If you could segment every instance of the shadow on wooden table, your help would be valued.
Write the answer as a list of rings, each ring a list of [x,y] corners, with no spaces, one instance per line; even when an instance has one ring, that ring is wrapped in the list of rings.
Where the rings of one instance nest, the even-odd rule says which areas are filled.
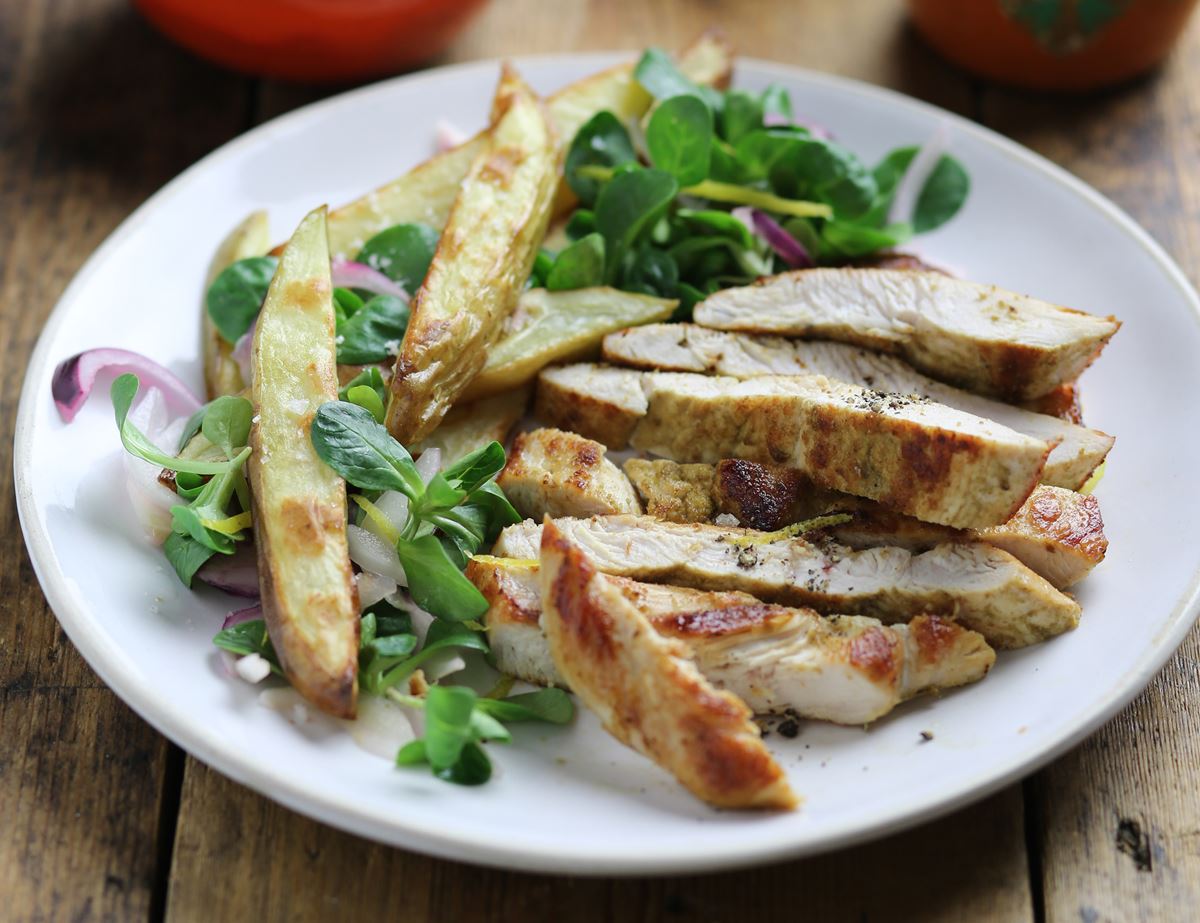
[[[583,921],[616,920],[614,912],[639,907],[639,920],[722,920],[788,917],[826,921],[918,918],[925,920],[1026,919],[1030,908],[1020,791],[1013,787],[947,820],[934,822],[912,831],[827,856],[715,875],[644,879],[556,877],[500,871],[433,859],[359,839],[293,814],[194,761],[188,761],[168,895],[168,914],[204,906],[211,919],[232,918],[325,921],[350,908],[359,919],[502,921],[560,918]],[[242,883],[230,881],[227,872],[245,870]]]

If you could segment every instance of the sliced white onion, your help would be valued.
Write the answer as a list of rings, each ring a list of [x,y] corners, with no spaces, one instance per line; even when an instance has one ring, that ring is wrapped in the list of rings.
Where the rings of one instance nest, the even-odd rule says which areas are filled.
[[[926,182],[948,147],[950,131],[947,122],[939,122],[934,132],[927,142],[921,147],[911,162],[895,192],[888,216],[889,223],[907,222],[911,220],[921,192]]]
[[[424,672],[427,681],[431,684],[435,683],[442,679],[466,668],[466,662],[458,652],[452,649],[437,651],[421,664],[421,668]]]
[[[409,501],[407,497],[398,491],[386,491],[374,502],[376,506],[392,524],[397,530],[402,529],[408,519],[409,511]],[[363,527],[384,539],[377,527],[369,517],[364,517]]]
[[[435,617],[415,604],[407,593],[398,592],[386,598],[392,606],[409,614],[411,620],[413,632],[418,638],[419,643],[423,644],[428,630]]]
[[[411,716],[416,710],[377,696],[362,696],[359,700],[357,720],[347,723],[352,737],[359,747],[371,753],[390,760],[394,759],[399,749],[416,737]]]
[[[135,515],[149,539],[156,544],[162,544],[171,532],[171,508],[180,502],[177,494],[158,480],[161,468],[128,453],[122,455],[126,490]],[[183,417],[169,423],[165,398],[158,388],[150,387],[127,417],[156,447],[169,454],[173,453],[186,421]]]
[[[396,592],[397,585],[394,579],[365,570],[356,575],[356,581],[360,606],[363,612],[379,601]]]
[[[346,529],[351,560],[364,570],[392,579],[399,586],[407,586],[407,578],[394,548],[388,542],[364,528],[351,524]]]
[[[426,486],[430,482],[436,473],[440,470],[442,461],[442,450],[437,447],[432,447],[423,452],[415,464],[417,470]]]

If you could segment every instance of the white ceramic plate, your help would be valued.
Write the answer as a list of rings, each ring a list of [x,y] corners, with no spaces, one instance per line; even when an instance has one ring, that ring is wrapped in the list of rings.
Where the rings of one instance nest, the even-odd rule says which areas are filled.
[[[14,468],[21,519],[41,585],[70,637],[101,677],[151,724],[206,763],[287,806],[342,828],[399,846],[459,859],[544,871],[625,874],[708,869],[809,853],[890,831],[963,804],[1018,777],[1077,742],[1132,698],[1178,645],[1195,617],[1199,550],[1185,540],[1200,519],[1194,401],[1200,386],[1200,304],[1179,270],[1127,216],[1080,182],[1027,151],[971,123],[885,90],[775,65],[742,60],[736,82],[753,90],[777,80],[791,91],[797,110],[826,125],[870,162],[894,145],[922,142],[944,119],[974,187],[960,217],[920,243],[921,253],[972,277],[1121,319],[1126,324],[1083,383],[1089,423],[1120,436],[1099,494],[1112,544],[1108,559],[1080,590],[1083,624],[1072,635],[1000,658],[992,674],[979,685],[906,706],[868,731],[808,724],[796,740],[769,739],[806,805],[795,814],[764,816],[712,811],[695,802],[659,770],[607,737],[588,714],[566,731],[523,727],[511,747],[492,747],[497,775],[481,789],[457,788],[366,754],[345,734],[294,726],[256,703],[256,689],[223,676],[209,642],[229,602],[215,591],[187,592],[133,523],[120,485],[116,430],[103,393],[68,428],[57,419],[48,387],[55,363],[89,346],[116,345],[155,356],[200,388],[198,306],[206,264],[220,239],[246,212],[265,207],[281,239],[314,203],[347,201],[429,155],[436,118],[446,117],[469,129],[484,122],[497,65],[471,64],[382,83],[295,112],[242,136],[184,173],[133,214],[90,259],[57,306],[32,358],[19,411]],[[614,62],[616,56],[571,54],[519,62],[537,89],[547,91]]]

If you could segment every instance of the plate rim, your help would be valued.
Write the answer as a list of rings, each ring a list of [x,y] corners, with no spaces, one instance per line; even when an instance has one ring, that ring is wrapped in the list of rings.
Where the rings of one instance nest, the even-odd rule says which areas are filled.
[[[667,855],[602,852],[500,842],[443,831],[395,817],[385,822],[350,801],[311,790],[276,774],[270,761],[222,743],[135,677],[123,673],[105,632],[76,600],[37,510],[29,477],[36,402],[46,397],[35,386],[50,362],[50,346],[66,316],[65,307],[78,298],[93,273],[134,230],[167,205],[193,173],[355,97],[387,92],[395,84],[436,81],[448,74],[474,70],[492,72],[506,59],[518,65],[590,62],[602,69],[637,53],[628,51],[594,51],[524,55],[464,62],[382,80],[308,104],[239,134],[180,172],[119,223],[76,272],[47,317],[25,370],[14,433],[13,474],[19,521],[31,563],[50,608],[75,647],[101,679],[128,707],[165,737],[223,775],[300,814],[344,831],[389,845],[444,858],[502,868],[554,874],[642,876],[715,871],[813,855],[893,834],[945,815],[1035,771],[1091,735],[1141,692],[1174,654],[1200,614],[1200,559],[1189,584],[1147,653],[1089,708],[1073,730],[988,772],[985,782],[965,775],[949,794],[879,812],[869,820],[843,826],[818,839],[797,842],[794,834],[769,834],[731,853],[684,847]],[[741,68],[833,88],[849,94],[916,108],[1065,187],[1115,224],[1146,252],[1178,290],[1194,321],[1200,324],[1200,297],[1179,265],[1127,212],[1082,180],[1041,155],[983,125],[902,92],[844,76],[746,56],[735,57],[734,74]]]

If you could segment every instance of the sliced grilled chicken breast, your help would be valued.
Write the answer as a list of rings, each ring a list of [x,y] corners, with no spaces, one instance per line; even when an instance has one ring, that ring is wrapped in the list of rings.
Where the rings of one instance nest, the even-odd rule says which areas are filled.
[[[1034,492],[1014,517],[1004,525],[980,531],[977,535],[978,539],[1013,554],[1056,586],[1069,587],[1083,579],[1105,556],[1108,544],[1097,498],[1060,489],[1043,487]]]
[[[576,434],[548,428],[542,428],[517,435],[498,484],[521,515],[539,520],[545,516],[583,516],[641,512],[640,502],[627,476],[611,461],[605,457],[605,447],[599,443]]]
[[[611,334],[603,341],[604,358],[611,362],[644,369],[723,375],[746,379],[766,375],[819,375],[883,392],[919,396],[998,423],[1036,439],[1055,443],[1042,474],[1043,482],[1076,490],[1104,460],[1115,440],[1107,434],[1052,415],[1035,412],[955,388],[920,373],[899,358],[843,343],[786,339],[782,337],[713,330],[693,324],[652,324]]]
[[[556,669],[612,735],[669,771],[695,796],[717,807],[792,809],[799,803],[785,775],[763,743],[749,707],[731,693],[713,688],[692,662],[684,643],[658,634],[637,607],[592,566],[585,556],[548,520],[541,547],[542,570],[543,626]]]
[[[705,591],[643,583],[612,576],[608,581],[639,609],[659,633],[685,642],[697,667],[711,683],[740,697],[757,714],[790,714],[847,725],[864,725],[884,715],[903,701],[920,694],[967,684],[984,677],[996,657],[982,636],[940,616],[917,616],[907,625],[883,626],[878,620],[860,616],[822,616],[814,611],[766,604],[745,593]],[[485,618],[490,646],[499,670],[539,685],[567,685],[556,670],[539,623],[541,602],[536,563],[481,557],[468,565],[467,574],[490,602]]]
[[[723,460],[714,466],[699,464],[684,465],[664,460],[629,459],[624,467],[650,515],[673,522],[710,522],[721,514],[733,515],[743,527],[770,531],[832,513],[848,513],[853,519],[823,530],[838,542],[855,548],[895,546],[922,552],[946,541],[981,541],[1003,549],[1061,590],[1082,580],[1104,557],[1107,545],[1097,498],[1046,485],[1039,485],[1015,516],[1004,524],[983,530],[959,530],[924,522],[887,510],[872,501],[818,488],[796,470],[738,460]]]
[[[714,462],[727,456],[796,467],[822,486],[874,499],[895,510],[929,521],[957,527],[983,527],[1002,523],[1012,516],[1036,485],[1051,445],[975,416],[924,399],[885,394],[815,376],[766,376],[746,380],[681,373],[642,372],[582,366],[574,374],[582,381],[602,379],[606,387],[578,395],[577,412],[553,413],[546,400],[538,400],[548,422],[594,436],[589,424],[594,417],[600,426],[615,417],[633,415],[635,389],[641,387],[647,407],[628,434],[631,446],[680,462]]]
[[[614,451],[626,448],[632,431],[647,409],[647,401],[640,376],[629,374],[628,370],[593,364],[575,364],[549,368],[539,373],[534,412],[536,417],[561,429],[578,432],[599,442]]]
[[[836,340],[902,356],[914,366],[931,375],[978,392],[1017,400],[1034,399],[1074,380],[1091,363],[1120,326],[1116,319],[1094,316],[992,286],[956,279],[937,273],[881,269],[813,269],[780,274],[749,286],[720,290],[695,307],[695,321],[712,328]]]
[[[833,543],[815,544],[800,538],[785,538],[744,529],[700,524],[673,524],[638,515],[556,520],[559,526],[599,570],[612,575],[704,589],[744,591],[769,602],[810,607],[822,612],[868,615],[887,623],[904,622],[919,614],[948,615],[981,634],[993,647],[1016,648],[1042,641],[1077,627],[1080,606],[1003,550],[981,543],[946,543],[918,555],[897,547],[880,547],[857,551]],[[496,555],[524,559],[537,558],[542,527],[531,520],[504,529],[495,547]]]

